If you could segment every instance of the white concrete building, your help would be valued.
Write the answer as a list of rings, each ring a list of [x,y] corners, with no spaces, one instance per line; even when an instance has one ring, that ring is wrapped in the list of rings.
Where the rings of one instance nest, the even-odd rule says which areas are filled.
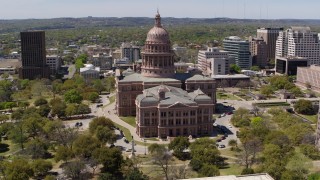
[[[49,67],[51,72],[49,73],[53,75],[56,73],[57,73],[58,70],[61,66],[61,57],[57,55],[47,55],[46,58],[46,62]]]
[[[276,44],[276,56],[279,57],[301,57],[306,58],[310,61],[308,61],[308,65],[316,64],[320,65],[320,46],[318,34],[314,32],[311,32],[310,27],[291,27],[285,31],[281,31],[279,34]]]
[[[206,50],[200,50],[198,53],[198,60],[199,68],[203,73],[204,75],[209,76],[219,74],[225,75],[223,74],[229,74],[229,68],[230,64],[234,63],[232,58],[229,55],[227,51],[220,50],[219,48],[215,47],[208,47],[208,49]],[[218,70],[220,66],[220,73]]]
[[[86,80],[91,79],[98,79],[100,76],[100,67],[95,67],[94,65],[90,64],[85,64],[85,67],[81,68],[80,69],[80,75],[84,77]]]

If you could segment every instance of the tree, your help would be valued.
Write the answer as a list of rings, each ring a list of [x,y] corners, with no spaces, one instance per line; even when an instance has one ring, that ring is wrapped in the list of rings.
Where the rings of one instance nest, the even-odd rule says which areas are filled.
[[[256,161],[256,159],[257,153],[261,151],[262,149],[262,144],[260,140],[256,138],[252,139],[249,139],[244,141],[243,144],[243,150],[240,154],[239,161],[237,162],[241,165],[245,166],[246,169],[251,168],[251,167]]]
[[[37,110],[38,114],[39,114],[43,117],[48,117],[49,114],[51,110],[50,106],[47,104],[43,104],[45,105],[40,105],[38,109]]]
[[[62,160],[67,163],[73,156],[74,155],[72,151],[69,147],[63,146],[58,146],[57,151],[56,149],[55,157],[54,157],[56,162],[57,162],[61,160]]]
[[[235,64],[231,64],[230,67],[230,72],[233,73],[240,73],[241,72],[241,68],[237,65]]]
[[[308,100],[303,99],[299,99],[294,105],[294,110],[299,113],[302,114],[311,115],[315,113],[313,107],[312,102]]]
[[[31,167],[33,170],[35,176],[41,177],[45,176],[48,172],[49,171],[52,169],[52,163],[48,161],[46,161],[42,159],[36,159],[36,160],[32,162]]]
[[[100,93],[106,89],[105,86],[99,78],[97,81],[96,79],[93,83],[93,86],[97,91],[99,94],[102,94]]]
[[[76,155],[78,155],[83,158],[89,158],[93,155],[92,154],[95,149],[100,147],[100,145],[99,141],[95,138],[89,135],[81,135],[74,141],[73,145],[73,149]]]
[[[164,146],[157,144],[153,143],[155,144],[151,144],[148,148],[148,152],[149,151],[152,157],[154,164],[160,167],[162,171],[165,176],[166,180],[169,180],[169,172],[170,162],[172,158],[172,156],[168,150]]]
[[[64,165],[63,168],[64,172],[67,176],[68,177],[72,179],[84,179],[82,178],[81,177],[81,172],[82,172],[84,168],[85,170],[85,165],[82,161],[78,160],[77,160],[70,162]]]
[[[250,125],[250,121],[249,116],[250,118],[249,110],[241,107],[237,109],[234,113],[234,114],[231,119],[232,124],[237,127],[241,127],[248,126]]]
[[[186,137],[178,136],[180,137],[176,137],[173,141],[172,140],[168,146],[169,150],[173,150],[173,154],[179,159],[183,159],[185,158],[184,153],[183,151],[187,149],[189,147],[190,143],[187,137]]]
[[[296,152],[289,160],[286,166],[286,170],[287,169],[297,176],[303,177],[300,179],[306,179],[310,169],[312,168],[312,161],[304,155],[302,153],[298,153]]]
[[[320,153],[318,149],[312,144],[302,144],[299,146],[301,153],[302,153],[309,158],[313,160],[319,160],[320,158]]]
[[[130,171],[129,172],[125,177],[125,180],[147,180],[149,179],[148,176],[144,175],[138,168],[134,168]]]
[[[95,117],[97,118],[93,118],[91,122],[89,124],[89,130],[91,134],[92,132],[92,134],[97,130],[98,126],[107,127],[110,129],[114,129],[115,125],[114,125],[113,121],[112,121],[109,119],[105,117]]]
[[[91,113],[91,110],[89,106],[85,104],[82,104],[82,103],[78,105],[77,110],[77,114],[81,114],[83,117],[83,114],[87,114]]]
[[[230,141],[229,139],[228,145],[231,146],[231,150],[238,147],[238,145],[237,140],[233,139],[231,139]]]
[[[66,105],[61,99],[57,98],[56,98],[52,100],[51,99],[50,103],[52,107],[51,112],[52,116],[56,116],[57,115],[60,119],[60,117],[64,117],[65,115]]]
[[[260,67],[258,66],[252,66],[250,69],[250,70],[255,71],[260,71]]]
[[[88,99],[92,102],[95,102],[98,98],[99,100],[99,94],[95,92],[90,92],[92,93],[89,93]]]
[[[124,162],[123,158],[122,153],[118,148],[114,148],[102,147],[94,150],[93,155],[93,156],[97,161],[103,165],[103,167],[101,170],[101,172],[106,172],[111,174],[115,176],[117,176],[121,175],[121,172],[120,172],[122,165]]]
[[[27,138],[24,127],[23,127],[21,122],[19,122],[15,124],[14,128],[10,130],[9,135],[9,139],[11,139],[14,143],[18,143],[20,145],[21,149],[24,149],[24,144],[27,140]]]
[[[42,97],[41,97],[37,99],[36,100],[34,103],[35,106],[39,106],[43,105],[48,104],[48,101]]]
[[[246,168],[242,170],[241,175],[252,174],[254,174],[254,170],[250,168]]]
[[[107,143],[112,144],[115,142],[116,142],[117,138],[116,134],[115,134],[114,130],[109,129],[111,128],[100,126],[98,126],[95,134],[98,140],[103,144]]]
[[[110,92],[114,90],[115,88],[115,82],[116,84],[115,79],[114,77],[107,77],[106,80],[105,85],[106,83],[106,91]]]
[[[64,98],[66,102],[71,103],[75,103],[80,104],[82,100],[82,95],[81,97],[80,92],[74,89],[72,89],[68,91],[64,94]]]
[[[65,113],[67,117],[69,117],[77,114],[77,105],[73,103],[69,104],[68,104],[65,110]]]
[[[13,162],[8,162],[6,165],[5,170],[5,174],[7,179],[22,180],[30,179],[33,175],[33,171],[30,165],[26,159],[20,158],[16,158],[11,161]]]
[[[45,158],[45,157],[48,153],[48,144],[46,143],[42,140],[38,138],[37,139],[31,140],[31,141],[27,143],[26,150],[27,148],[27,154],[28,154],[34,159]]]
[[[265,85],[261,87],[260,92],[261,94],[267,96],[265,97],[269,98],[271,94],[274,94],[273,88],[269,85]]]
[[[0,122],[1,124],[7,121],[8,119],[9,121],[9,117],[7,115],[1,114],[0,115]]]
[[[218,170],[217,166],[208,164],[205,163],[201,168],[199,171],[199,176],[202,177],[209,177],[218,176],[220,175],[219,168]]]

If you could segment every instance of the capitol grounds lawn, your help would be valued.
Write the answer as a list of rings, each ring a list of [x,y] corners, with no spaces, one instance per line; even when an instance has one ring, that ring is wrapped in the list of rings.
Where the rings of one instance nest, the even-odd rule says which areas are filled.
[[[218,91],[217,94],[217,99],[230,100],[242,100],[236,96],[229,93],[221,92]]]
[[[123,117],[121,115],[120,119],[125,122],[129,124],[134,127],[136,127],[136,123],[135,118],[136,117],[132,116]]]
[[[317,123],[318,117],[317,113],[316,115],[306,115],[298,114],[301,116],[307,119],[313,123]]]
[[[12,143],[12,141],[10,140],[2,140],[0,144],[0,156],[7,156],[12,154],[20,150],[20,145],[18,144]]]

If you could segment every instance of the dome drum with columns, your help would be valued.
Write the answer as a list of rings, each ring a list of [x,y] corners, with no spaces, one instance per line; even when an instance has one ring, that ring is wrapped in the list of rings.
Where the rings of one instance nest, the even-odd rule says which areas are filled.
[[[162,27],[161,22],[161,18],[159,13],[157,13],[155,19],[155,26],[148,32],[147,37],[144,48],[144,52],[142,52],[142,61],[141,74],[146,77],[153,77],[166,78],[174,76],[174,67],[173,52],[171,49],[171,45],[168,32]]]

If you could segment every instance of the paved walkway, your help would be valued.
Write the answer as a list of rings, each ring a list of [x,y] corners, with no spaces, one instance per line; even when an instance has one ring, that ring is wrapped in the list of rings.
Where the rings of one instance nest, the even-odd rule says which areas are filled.
[[[98,108],[92,107],[92,109],[96,109],[94,115],[97,116],[104,116],[110,119],[114,122],[128,129],[133,137],[134,140],[137,141],[142,142],[143,144],[143,140],[136,134],[136,128],[127,123],[119,118],[120,117],[115,114],[116,113],[115,108],[115,102],[113,102],[113,103],[101,108]],[[156,141],[146,140],[146,143],[152,143],[163,144],[167,144],[170,142],[168,141]],[[107,104],[110,102],[108,98],[105,99],[107,99],[106,104]],[[114,95],[115,94],[110,94],[110,97]],[[109,112],[111,113],[108,113]]]

